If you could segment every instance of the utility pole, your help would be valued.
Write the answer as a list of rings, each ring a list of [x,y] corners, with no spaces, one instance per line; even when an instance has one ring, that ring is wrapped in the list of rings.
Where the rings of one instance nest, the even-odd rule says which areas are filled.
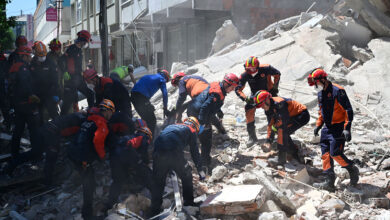
[[[100,6],[99,25],[99,30],[101,42],[102,62],[102,72],[104,76],[108,76],[109,68],[108,49],[108,41],[107,12],[106,1],[104,0],[100,0]]]
[[[62,4],[60,4],[64,1],[62,0],[57,0],[56,2],[57,18],[57,40],[59,40],[59,35],[60,21],[60,17],[62,18],[60,10],[62,9]]]

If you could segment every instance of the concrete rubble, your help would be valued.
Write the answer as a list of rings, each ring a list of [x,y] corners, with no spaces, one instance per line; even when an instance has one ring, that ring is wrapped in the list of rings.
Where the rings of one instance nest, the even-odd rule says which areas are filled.
[[[244,70],[242,65],[249,56],[257,56],[261,63],[268,63],[281,71],[280,96],[294,99],[306,105],[311,115],[310,123],[296,132],[292,137],[300,147],[298,152],[305,160],[305,165],[293,161],[284,167],[274,169],[269,166],[266,158],[273,157],[274,151],[265,152],[260,146],[264,141],[267,122],[263,111],[256,111],[255,122],[259,143],[249,148],[246,145],[247,138],[244,108],[245,104],[232,93],[226,96],[222,110],[225,114],[223,123],[227,131],[227,136],[213,131],[212,167],[205,181],[199,181],[194,168],[194,194],[197,202],[203,202],[199,209],[195,207],[184,207],[185,212],[194,219],[304,219],[370,219],[384,220],[390,219],[389,203],[390,195],[390,156],[389,152],[390,140],[390,61],[390,29],[388,12],[373,0],[341,0],[334,10],[326,14],[311,12],[282,20],[269,26],[250,39],[241,39],[236,28],[231,21],[226,21],[217,34],[211,54],[208,58],[196,61],[194,65],[185,63],[173,63],[171,74],[181,71],[202,76],[210,82],[222,79],[225,73],[231,72],[239,74]],[[349,176],[346,170],[336,164],[335,171],[338,179],[335,193],[329,193],[311,188],[309,185],[319,180],[322,168],[319,138],[312,136],[318,114],[317,98],[313,89],[307,85],[306,78],[309,72],[316,67],[323,67],[328,73],[330,79],[344,87],[354,108],[354,120],[352,124],[352,141],[346,144],[345,153],[353,159],[360,171],[359,184],[355,187],[349,187]],[[0,199],[0,219],[51,219],[81,219],[82,191],[78,174],[68,175],[61,183],[58,189],[37,197],[43,190],[32,183],[29,188],[10,188],[2,192]],[[131,212],[143,216],[150,203],[150,193],[146,190],[141,191],[129,183],[122,194],[117,205],[108,211],[108,219],[132,219],[119,211]],[[111,180],[108,162],[103,162],[97,170],[96,177],[98,183],[95,206],[98,215],[104,215],[102,205],[107,197]],[[169,178],[164,193],[163,207],[168,210],[175,203]],[[161,94],[157,94],[152,100],[155,105],[158,125],[163,125]],[[15,172],[38,175],[39,169],[34,170],[30,167],[41,167],[41,164],[29,164]],[[177,89],[167,84],[169,94],[169,107],[174,106],[177,99]],[[0,137],[2,144],[9,141],[9,136],[3,133]],[[250,94],[248,86],[243,91]],[[22,144],[29,145],[27,138]]]

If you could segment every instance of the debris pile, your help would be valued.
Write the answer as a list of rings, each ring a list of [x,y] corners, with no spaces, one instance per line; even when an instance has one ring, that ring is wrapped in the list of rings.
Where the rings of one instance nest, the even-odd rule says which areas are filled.
[[[306,13],[271,25],[249,40],[240,40],[240,35],[226,40],[233,44],[213,47],[211,56],[192,66],[185,64],[175,64],[172,69],[202,76],[210,82],[219,80],[228,72],[239,73],[243,71],[242,63],[250,56],[257,56],[261,63],[269,63],[282,73],[279,96],[292,98],[307,106],[311,116],[309,124],[296,132],[293,136],[299,148],[299,155],[305,161],[305,165],[291,159],[284,167],[271,168],[266,159],[276,154],[273,150],[266,152],[260,147],[265,140],[267,121],[263,111],[257,111],[255,118],[257,135],[262,139],[252,147],[245,146],[247,140],[244,104],[234,93],[227,96],[222,110],[225,114],[223,121],[227,135],[217,133],[213,134],[212,167],[205,181],[200,181],[193,175],[195,202],[203,202],[200,207],[184,207],[184,218],[191,216],[197,219],[215,218],[224,219],[367,219],[390,219],[389,203],[390,197],[390,91],[387,87],[390,83],[389,65],[390,49],[390,37],[390,17],[367,0],[340,1],[333,11],[325,15],[314,12]],[[321,178],[322,164],[318,137],[314,138],[313,131],[318,114],[317,99],[316,92],[307,86],[306,78],[309,72],[316,67],[322,67],[327,71],[331,80],[344,86],[352,103],[355,115],[352,127],[352,141],[347,144],[345,154],[352,155],[360,171],[360,179],[357,187],[350,187],[348,173],[338,165],[335,165],[337,192],[331,193],[313,188],[311,184]],[[41,190],[30,187],[7,189],[1,196],[0,220],[8,217],[15,219],[81,219],[80,210],[82,199],[80,181],[78,175],[74,174],[65,178],[61,186],[42,194],[35,194]],[[129,184],[123,195],[120,203],[110,210],[107,219],[141,219],[150,203],[150,193],[146,190],[140,191],[140,187]],[[108,164],[103,163],[97,174],[98,185],[96,193],[95,207],[104,206],[103,200],[107,197],[110,180]],[[168,177],[164,195],[163,206],[166,210],[165,216],[181,216],[174,209],[174,190]],[[157,96],[154,101],[158,123],[161,127],[164,121],[161,102]],[[170,86],[169,106],[173,106],[177,98],[177,92]],[[228,20],[222,29],[236,30]],[[245,87],[244,92],[249,95],[249,89]]]

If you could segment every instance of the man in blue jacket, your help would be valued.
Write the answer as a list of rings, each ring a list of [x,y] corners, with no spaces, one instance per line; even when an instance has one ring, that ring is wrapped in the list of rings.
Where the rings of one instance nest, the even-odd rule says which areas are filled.
[[[234,73],[230,73],[225,75],[224,79],[220,82],[214,82],[210,83],[210,86],[197,96],[189,106],[188,105],[187,112],[188,116],[193,116],[199,119],[199,122],[204,130],[199,136],[202,151],[201,154],[204,165],[208,166],[211,161],[210,154],[212,142],[212,134],[211,123],[213,118],[216,114],[221,120],[223,117],[223,113],[221,110],[221,108],[224,103],[224,99],[227,94],[228,93],[234,90],[237,85],[238,85],[239,79]]]
[[[159,213],[162,202],[162,197],[164,190],[166,178],[170,170],[175,171],[182,182],[183,190],[184,206],[194,206],[192,175],[192,170],[184,156],[183,150],[189,144],[192,159],[193,159],[201,180],[205,179],[205,175],[201,168],[201,164],[197,142],[197,135],[199,131],[199,121],[194,117],[190,117],[184,120],[184,123],[169,125],[163,130],[157,138],[154,144],[153,163],[153,170],[154,190],[152,190],[152,194],[151,215],[155,215]]]
[[[150,99],[157,91],[159,89],[161,90],[163,95],[164,115],[168,116],[169,112],[167,108],[168,99],[168,95],[166,87],[166,83],[170,81],[170,73],[166,70],[160,70],[157,74],[147,75],[143,76],[134,86],[131,93],[131,100],[137,112],[141,117],[143,119],[147,122],[148,126],[154,135],[154,133],[156,122],[156,118],[154,112],[154,106],[151,104]]]

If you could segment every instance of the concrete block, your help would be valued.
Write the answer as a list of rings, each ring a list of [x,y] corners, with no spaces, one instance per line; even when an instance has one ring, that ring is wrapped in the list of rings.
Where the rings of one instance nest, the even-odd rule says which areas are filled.
[[[211,55],[221,50],[227,46],[236,42],[239,42],[241,39],[241,37],[238,30],[231,20],[226,20],[223,24],[221,28],[219,28],[216,32],[216,36],[213,41],[212,46],[210,53],[210,55]]]
[[[238,186],[227,186],[221,191],[214,195],[208,197],[206,201],[200,206],[200,210],[202,215],[210,216],[229,215],[237,215],[249,213],[258,212],[264,203],[266,195],[266,189],[261,185],[242,185]]]
[[[344,209],[345,205],[345,204],[342,200],[338,199],[335,199],[333,198],[326,201],[319,206],[319,211],[320,209],[322,213],[332,211],[330,210],[342,211]]]

